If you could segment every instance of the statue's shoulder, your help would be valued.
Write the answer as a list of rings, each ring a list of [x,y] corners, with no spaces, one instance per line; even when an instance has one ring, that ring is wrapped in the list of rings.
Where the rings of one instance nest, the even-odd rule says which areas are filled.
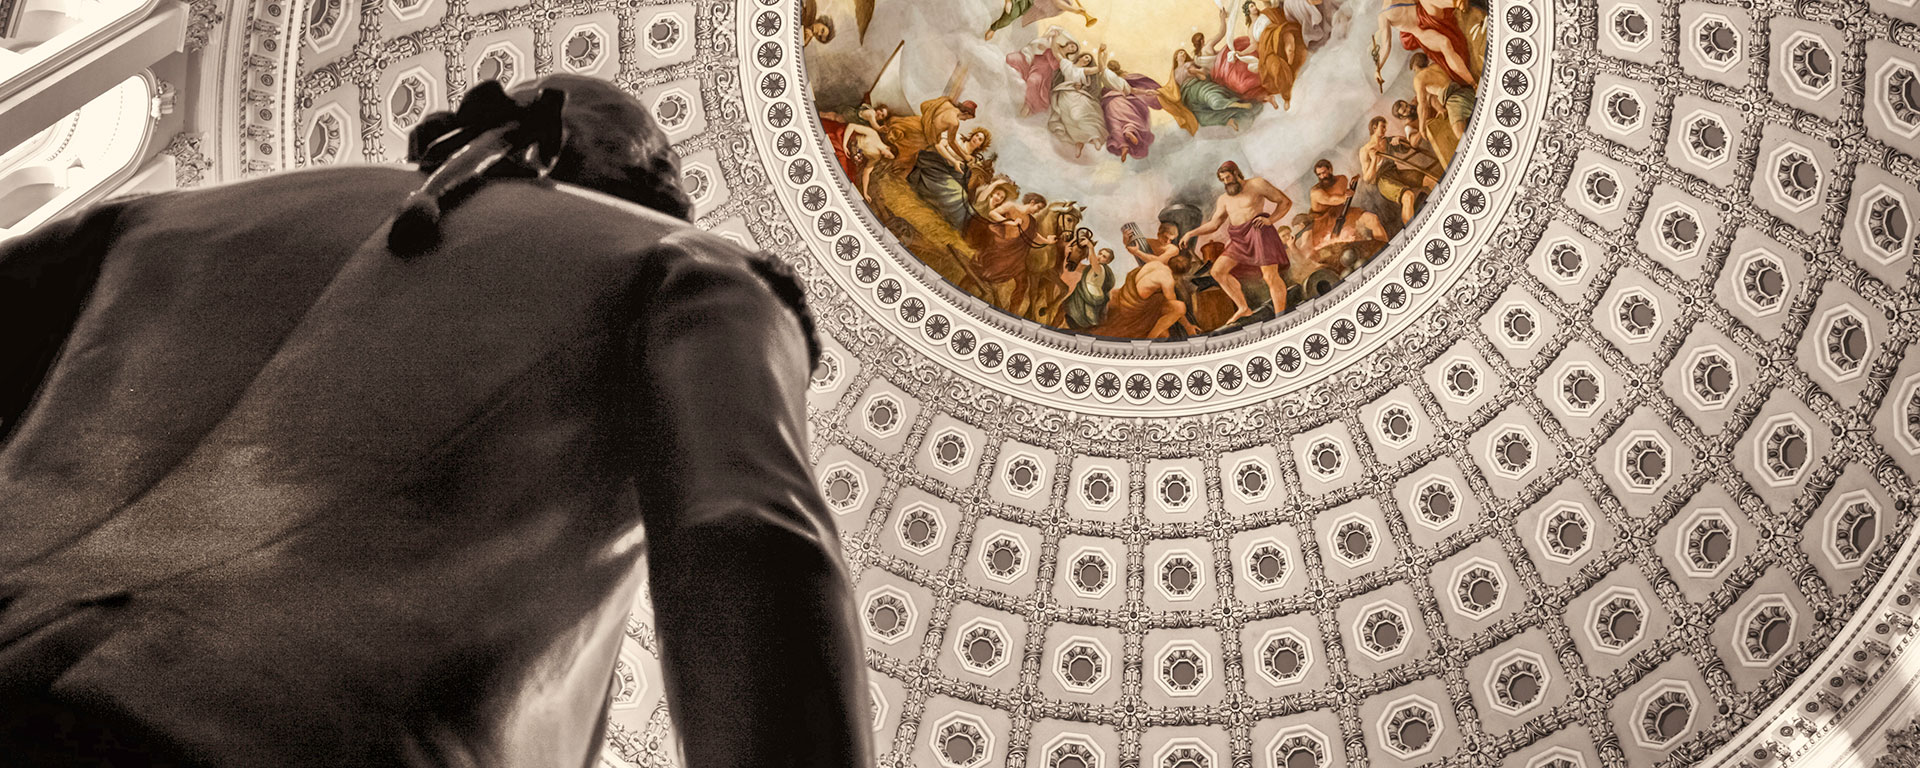
[[[795,313],[807,337],[811,361],[817,361],[819,350],[813,319],[806,303],[803,282],[791,265],[768,251],[746,246],[700,229],[688,222],[624,200],[573,185],[559,184],[555,188],[584,201],[619,209],[658,227],[657,236],[650,251],[654,258],[679,262],[653,264],[655,274],[670,275],[679,267],[697,267],[721,273],[733,273],[763,284],[781,303]]]
[[[693,261],[711,270],[736,274],[765,286],[781,304],[795,315],[807,340],[810,365],[818,361],[820,349],[815,322],[807,303],[804,282],[791,264],[769,251],[748,247],[684,224],[660,240],[665,257]]]

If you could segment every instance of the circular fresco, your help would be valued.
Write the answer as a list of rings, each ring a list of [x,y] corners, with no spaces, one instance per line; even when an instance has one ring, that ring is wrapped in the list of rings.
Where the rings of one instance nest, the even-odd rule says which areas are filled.
[[[814,0],[800,9],[804,63],[825,134],[848,185],[905,251],[960,290],[1004,312],[1062,331],[1114,338],[1177,339],[1230,331],[1285,314],[1320,297],[1381,252],[1427,201],[1466,135],[1488,39],[1485,6],[1477,0],[1398,3],[1367,0],[1014,0],[938,3]]]

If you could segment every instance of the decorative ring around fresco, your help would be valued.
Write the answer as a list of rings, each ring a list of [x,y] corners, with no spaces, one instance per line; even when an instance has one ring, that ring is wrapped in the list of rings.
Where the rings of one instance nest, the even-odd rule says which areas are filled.
[[[1126,416],[1165,416],[1218,411],[1300,390],[1374,353],[1444,297],[1506,222],[1509,205],[1524,185],[1548,96],[1553,6],[1540,0],[1494,3],[1488,22],[1488,59],[1473,116],[1450,169],[1430,197],[1445,204],[1426,206],[1388,247],[1330,293],[1274,320],[1231,333],[1180,341],[1117,341],[1063,333],[1002,313],[944,280],[902,248],[831,166],[836,165],[811,99],[801,55],[800,0],[757,0],[759,6],[736,17],[745,60],[752,62],[742,87],[760,161],[780,178],[771,189],[819,263],[862,310],[924,353],[967,378],[1006,394],[1081,412]],[[1466,194],[1484,199],[1472,215],[1456,202]]]

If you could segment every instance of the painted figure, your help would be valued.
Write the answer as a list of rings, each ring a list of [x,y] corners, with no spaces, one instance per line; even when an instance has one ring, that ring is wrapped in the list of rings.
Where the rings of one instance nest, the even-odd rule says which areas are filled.
[[[985,149],[991,141],[991,134],[983,127],[970,130],[963,144],[966,157],[944,153],[936,146],[921,150],[917,157],[913,170],[908,173],[907,180],[916,195],[934,209],[957,231],[963,231],[972,213],[968,193],[975,167],[969,160],[973,154]]]
[[[1282,98],[1283,106],[1290,108],[1293,87],[1299,72],[1307,57],[1307,46],[1303,38],[1301,24],[1267,0],[1246,0],[1242,7],[1244,16],[1249,24],[1247,40],[1252,41],[1257,57],[1261,86],[1266,93]]]
[[[1066,266],[1069,249],[1084,209],[1070,201],[1051,202],[1036,218],[1026,262],[1022,300],[1005,307],[1017,315],[1057,328],[1064,324],[1064,303],[1070,289],[1062,276]]]
[[[1268,91],[1263,88],[1258,70],[1259,58],[1251,40],[1246,37],[1232,35],[1233,23],[1228,11],[1222,9],[1222,30],[1211,38],[1202,33],[1195,32],[1190,40],[1196,64],[1206,71],[1210,79],[1226,87],[1245,100],[1275,106]]]
[[[952,163],[962,166],[970,156],[970,151],[961,145],[958,134],[961,123],[974,117],[978,106],[972,101],[955,101],[945,95],[922,102],[920,116],[922,133],[925,140]]]
[[[1078,56],[1080,45],[1057,26],[1052,26],[1043,34],[1020,49],[1006,56],[1005,60],[1020,76],[1025,86],[1024,98],[1018,113],[1022,116],[1047,113],[1051,105],[1051,92],[1059,74],[1061,60]]]
[[[819,14],[816,0],[803,0],[801,11],[801,27],[803,38],[803,45],[809,45],[817,42],[823,44],[833,41],[835,34],[835,24],[832,17]]]
[[[1307,249],[1312,250],[1335,231],[1346,225],[1344,221],[1352,215],[1353,188],[1347,176],[1334,174],[1331,162],[1323,158],[1315,162],[1313,170],[1317,181],[1309,190],[1309,214],[1312,224],[1303,234],[1307,236]]]
[[[1005,176],[999,176],[978,187],[973,194],[973,216],[969,218],[967,226],[963,233],[966,242],[977,251],[984,249],[993,241],[993,233],[989,224],[1006,221],[1001,207],[1019,198],[1018,186]]]
[[[885,109],[863,105],[851,120],[832,113],[822,113],[822,126],[835,152],[836,159],[863,198],[869,197],[869,182],[874,169],[877,164],[895,159],[895,152],[875,126],[884,125]]]
[[[1416,115],[1414,125],[1431,143],[1436,154],[1443,163],[1450,161],[1465,130],[1475,103],[1474,89],[1451,78],[1445,67],[1433,63],[1425,53],[1415,51],[1408,66],[1415,72],[1414,81]]]
[[[1418,206],[1432,182],[1438,180],[1416,161],[1418,150],[1407,144],[1404,139],[1387,136],[1387,118],[1376,116],[1369,121],[1369,141],[1359,149],[1362,181],[1374,184],[1383,198],[1394,207],[1401,225],[1411,221]]]
[[[991,41],[999,30],[1009,27],[1017,21],[1023,26],[1031,25],[1041,20],[1068,13],[1081,16],[1089,28],[1099,21],[1086,11],[1080,0],[1003,0],[1002,14],[990,25],[984,36],[985,40]]]
[[[1105,116],[1101,108],[1100,94],[1102,89],[1107,49],[1102,45],[1097,54],[1081,52],[1071,60],[1063,60],[1060,64],[1059,77],[1052,91],[1052,99],[1047,126],[1049,131],[1060,143],[1074,148],[1074,157],[1080,157],[1089,144],[1104,146],[1108,137]]]
[[[831,42],[835,38],[836,30],[833,18],[819,13],[817,6],[818,0],[803,0],[801,10],[801,26],[803,37],[803,46],[818,42],[823,44]],[[855,19],[858,30],[858,40],[862,43],[874,16],[876,0],[853,0]]]
[[[1186,314],[1186,305],[1177,296],[1174,273],[1167,263],[1180,249],[1166,248],[1151,252],[1141,251],[1131,243],[1126,247],[1140,262],[1139,266],[1129,272],[1122,285],[1110,292],[1105,319],[1088,331],[1096,335],[1124,338],[1165,338],[1170,328]]]
[[[1145,158],[1155,137],[1151,127],[1151,112],[1162,107],[1158,92],[1161,84],[1144,75],[1126,72],[1117,61],[1109,61],[1102,75],[1105,85],[1101,100],[1108,137],[1105,148],[1124,162],[1131,158]]]
[[[1243,100],[1233,91],[1209,79],[1207,72],[1198,65],[1191,53],[1184,49],[1175,52],[1172,73],[1159,92],[1162,108],[1175,118],[1176,122],[1191,135],[1201,127],[1225,125],[1237,131],[1249,124],[1260,111],[1261,105]]]
[[[1402,47],[1408,51],[1423,51],[1434,61],[1444,66],[1452,78],[1464,85],[1474,86],[1477,82],[1470,59],[1472,49],[1461,27],[1457,23],[1453,5],[1438,5],[1429,0],[1383,0],[1374,43],[1377,69],[1384,64],[1387,45],[1394,31],[1398,31]]]
[[[1233,161],[1227,161],[1215,173],[1224,188],[1208,221],[1187,234],[1182,242],[1183,246],[1223,228],[1228,231],[1227,248],[1210,273],[1236,304],[1236,312],[1225,321],[1230,323],[1252,314],[1238,280],[1231,274],[1235,265],[1244,264],[1260,267],[1265,282],[1273,295],[1275,314],[1285,311],[1285,285],[1281,270],[1289,265],[1285,244],[1272,224],[1273,218],[1284,217],[1293,205],[1291,199],[1268,181],[1259,177],[1247,178]],[[1270,214],[1265,207],[1270,202],[1276,209]]]
[[[1114,271],[1110,266],[1115,254],[1111,248],[1099,248],[1090,262],[1081,269],[1077,270],[1078,275],[1065,307],[1067,327],[1074,330],[1086,330],[1103,323],[1115,281]]]
[[[989,301],[999,307],[1012,311],[1025,301],[1027,283],[1024,279],[1029,248],[1050,244],[1054,241],[1036,232],[1036,219],[1048,206],[1045,196],[1030,192],[1019,200],[1003,204],[993,212],[996,219],[988,224],[988,238],[976,257],[976,269],[981,278],[989,283],[995,294]]]

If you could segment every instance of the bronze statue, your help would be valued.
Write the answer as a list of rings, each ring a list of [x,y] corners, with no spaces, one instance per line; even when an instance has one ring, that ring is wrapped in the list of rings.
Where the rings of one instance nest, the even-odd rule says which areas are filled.
[[[556,75],[508,93],[487,82],[415,130],[409,167],[335,167],[107,203],[0,246],[0,595],[0,760],[40,766],[87,757],[110,764],[583,766],[598,758],[613,663],[646,554],[669,697],[689,766],[869,766],[863,648],[834,524],[809,474],[802,399],[814,341],[797,282],[778,262],[695,230],[667,141],[637,102],[606,82]]]

